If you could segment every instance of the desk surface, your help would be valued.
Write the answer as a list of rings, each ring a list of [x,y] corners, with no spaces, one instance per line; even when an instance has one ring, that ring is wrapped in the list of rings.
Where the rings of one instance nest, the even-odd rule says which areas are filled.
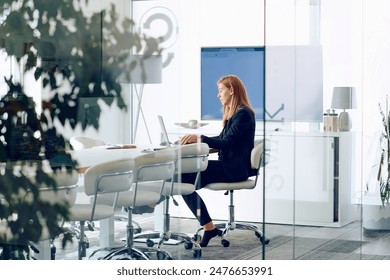
[[[133,159],[141,155],[151,153],[159,150],[166,149],[166,147],[137,146],[129,144],[124,145],[112,146],[100,146],[78,150],[72,150],[68,151],[71,156],[73,160],[77,161],[77,165],[76,169],[82,174],[88,167],[110,161],[125,159]]]
[[[115,148],[112,146],[101,146],[90,148],[78,150],[74,150],[68,151],[72,157],[72,159],[78,161],[78,169],[82,170],[91,166],[102,163],[116,160],[134,158],[140,154],[144,153],[145,147],[138,147],[133,145],[126,148]]]

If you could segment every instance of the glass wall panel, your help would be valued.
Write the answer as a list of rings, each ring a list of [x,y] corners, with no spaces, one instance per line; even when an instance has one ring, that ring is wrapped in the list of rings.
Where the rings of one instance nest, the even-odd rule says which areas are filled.
[[[235,1],[185,1],[172,0],[168,1],[133,1],[133,19],[137,26],[149,36],[153,35],[162,39],[163,75],[162,83],[157,85],[146,85],[143,89],[142,109],[153,141],[161,140],[161,131],[156,120],[156,114],[162,115],[170,138],[173,142],[186,133],[197,133],[216,137],[222,130],[222,117],[211,118],[202,114],[206,106],[220,116],[221,104],[217,97],[218,91],[217,80],[221,77],[238,68],[230,66],[225,57],[229,55],[236,58],[234,64],[241,63],[241,55],[254,56],[259,65],[252,62],[252,68],[242,64],[242,79],[248,79],[243,76],[254,77],[260,81],[264,78],[263,72],[264,20],[264,2],[255,0],[245,0],[237,6]],[[255,189],[235,192],[234,201],[236,206],[234,216],[237,221],[253,222],[262,227],[262,187],[259,182]],[[228,221],[230,197],[223,192],[202,189],[198,191],[207,206],[211,216],[215,222]],[[261,259],[261,243],[254,232],[248,232],[241,236],[239,229],[229,232],[226,238],[230,241],[230,249],[243,244],[244,250],[234,256],[241,260],[246,256]],[[189,210],[182,198],[174,197],[180,207],[170,204],[171,224],[174,230],[187,232],[193,234],[199,225],[193,214]],[[213,239],[212,248],[205,248],[202,259],[220,259],[234,257],[229,251],[222,253],[223,246],[220,239]],[[252,88],[253,104],[259,104],[259,117],[264,110],[260,107],[264,104],[264,90]],[[217,50],[226,62],[205,61],[202,50]],[[144,123],[140,122],[138,129],[136,141],[147,141]],[[181,259],[192,258],[191,251],[179,251]],[[262,124],[261,120],[256,130],[256,138],[262,138]],[[195,130],[188,126],[190,120],[195,120],[201,126]],[[206,75],[209,79],[209,84],[202,75],[202,69],[211,71]],[[209,154],[209,160],[217,160],[218,154]],[[249,237],[250,243],[244,244],[239,240]],[[245,84],[259,84],[244,80]],[[216,65],[221,66],[218,72]],[[210,67],[204,68],[208,62]],[[251,62],[250,57],[245,60]],[[256,69],[253,74],[251,69]]]
[[[169,0],[141,1],[113,0],[91,5],[85,2],[80,7],[86,17],[94,16],[82,26],[73,27],[79,38],[69,53],[72,58],[78,57],[86,63],[78,78],[80,82],[75,87],[78,95],[77,106],[67,112],[79,120],[88,119],[93,126],[85,128],[82,121],[77,125],[60,117],[51,124],[68,139],[75,134],[99,138],[108,143],[128,143],[153,147],[165,142],[157,116],[162,115],[171,143],[186,134],[217,136],[223,129],[217,83],[218,78],[228,74],[238,74],[243,79],[256,112],[255,140],[263,140],[268,155],[255,189],[234,192],[234,221],[255,223],[270,240],[269,244],[261,243],[255,234],[232,230],[228,234],[230,245],[226,249],[220,240],[213,239],[213,245],[203,250],[203,259],[337,259],[377,259],[389,257],[388,204],[381,201],[380,192],[388,180],[388,100],[390,48],[389,20],[386,12],[390,8],[387,0],[239,0],[201,0],[191,1]],[[26,93],[38,103],[36,110],[41,113],[41,100],[58,93],[62,97],[70,92],[73,76],[66,77],[55,91],[47,91],[43,85],[51,82],[42,79],[34,80],[34,70],[22,68],[29,58],[26,52],[9,57],[2,51],[0,75],[21,83]],[[171,200],[170,211],[172,230],[194,234],[200,225],[181,197],[177,196]],[[215,222],[226,222],[231,211],[229,194],[203,189],[198,190]],[[130,76],[134,60],[122,59],[151,52],[161,59],[157,75],[153,66],[136,77]],[[153,215],[138,219],[150,229],[163,230],[163,204],[159,204]],[[39,67],[55,61],[61,64],[69,62],[69,57],[61,56],[63,49],[50,38],[59,53],[52,57],[38,57]],[[174,251],[177,259],[193,259],[192,251],[175,244]],[[15,55],[28,45],[23,40],[13,45]],[[16,5],[0,15],[1,27],[12,9],[19,9]],[[8,88],[3,78],[0,83],[0,98],[4,96]],[[90,75],[97,79],[82,88],[78,86],[88,81]],[[0,45],[3,49],[9,39],[0,36]],[[119,91],[121,96],[119,103],[112,101]],[[209,160],[217,160],[218,154],[209,154]],[[112,74],[119,78],[106,79]],[[124,18],[132,19],[122,24]],[[381,158],[385,164],[380,168]],[[378,180],[379,169],[382,177]]]
[[[362,208],[361,217],[363,233],[362,259],[387,259],[390,254],[390,249],[388,245],[389,235],[389,207],[387,198],[382,201],[381,196],[388,192],[388,144],[388,123],[389,107],[388,103],[389,85],[388,77],[390,72],[389,65],[390,58],[389,53],[390,48],[389,33],[389,20],[384,11],[390,7],[388,1],[369,1],[365,0],[361,2],[362,13],[361,29],[362,51],[361,62],[362,66],[360,90],[358,105],[362,113],[360,123],[362,128],[361,141],[361,165],[357,168],[362,171],[360,190]],[[380,163],[383,156],[383,164]]]
[[[360,187],[356,162],[359,162],[359,143],[357,138],[361,129],[357,118],[355,105],[346,108],[339,107],[333,100],[333,87],[351,87],[360,89],[361,85],[361,42],[361,4],[345,1],[301,1],[279,0],[266,3],[266,86],[266,109],[269,117],[266,123],[267,136],[271,141],[271,159],[265,173],[266,181],[265,210],[268,231],[277,226],[286,232],[270,239],[281,240],[282,245],[267,251],[267,259],[353,259],[360,258],[359,250],[361,246],[361,225],[359,219],[359,199]],[[353,129],[346,129],[338,125],[338,117],[345,108],[354,118]],[[343,16],[345,21],[342,25],[338,24]]]

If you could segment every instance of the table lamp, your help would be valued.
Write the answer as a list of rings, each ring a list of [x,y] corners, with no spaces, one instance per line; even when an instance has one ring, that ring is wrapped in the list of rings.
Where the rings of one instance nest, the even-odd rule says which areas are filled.
[[[333,92],[332,105],[332,109],[340,109],[344,110],[339,114],[339,131],[349,131],[352,126],[352,121],[346,109],[356,109],[356,96],[354,87],[334,87]]]

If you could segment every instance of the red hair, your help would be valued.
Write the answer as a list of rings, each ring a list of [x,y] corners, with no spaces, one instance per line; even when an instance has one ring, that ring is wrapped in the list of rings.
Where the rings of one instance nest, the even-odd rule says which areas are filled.
[[[217,82],[217,84],[222,84],[229,89],[233,91],[231,106],[229,107],[225,105],[222,109],[223,113],[223,127],[228,120],[232,117],[241,106],[244,106],[248,108],[255,114],[255,112],[249,101],[249,100],[245,86],[239,77],[232,75],[228,75],[220,78]]]

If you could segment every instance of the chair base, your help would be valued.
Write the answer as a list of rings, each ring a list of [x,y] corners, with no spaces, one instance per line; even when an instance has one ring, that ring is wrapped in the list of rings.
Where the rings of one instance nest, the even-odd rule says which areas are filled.
[[[259,238],[261,243],[264,244],[268,244],[270,240],[266,238],[261,230],[255,225],[250,223],[246,223],[240,222],[241,223],[231,222],[226,222],[222,223],[217,223],[216,222],[215,227],[223,231],[221,238],[221,244],[223,247],[227,247],[230,245],[230,241],[227,238],[229,231],[236,230],[246,230],[253,231],[258,238]],[[203,231],[203,227],[200,227],[195,234],[195,236],[200,236],[200,232]]]
[[[157,243],[157,250],[162,250],[162,246],[169,240],[174,240],[179,242],[183,242],[185,249],[194,249],[193,255],[195,259],[200,259],[201,255],[201,248],[197,240],[190,235],[185,233],[171,232],[164,232],[162,233],[157,231],[155,232],[148,232],[137,234],[133,237],[135,242],[140,239],[146,239],[145,243],[149,247],[153,247],[156,243],[151,239],[155,239],[159,240]]]
[[[255,224],[242,222],[235,222],[235,209],[233,196],[234,192],[233,188],[225,191],[224,195],[229,195],[230,202],[228,207],[229,211],[229,221],[222,223],[215,223],[215,227],[223,231],[221,238],[221,243],[224,247],[228,247],[231,243],[226,238],[229,231],[237,229],[238,230],[248,230],[253,231],[260,240],[262,244],[268,244],[270,239],[265,238],[263,233]],[[198,238],[199,232],[203,230],[202,226],[196,231],[195,237]]]
[[[162,245],[169,240],[175,240],[180,242],[184,242],[185,249],[194,249],[193,255],[195,259],[200,259],[201,255],[201,248],[196,238],[192,238],[190,234],[179,232],[171,232],[170,229],[169,199],[169,196],[165,196],[164,199],[164,215],[163,213],[164,218],[163,222],[164,226],[163,225],[164,230],[162,231],[142,232],[134,235],[133,241],[136,241],[140,239],[146,239],[145,243],[149,247],[153,247],[156,243],[151,239],[155,239],[159,240],[157,243],[157,249],[162,251]]]
[[[134,246],[130,248],[126,246],[122,246],[118,247],[104,248],[94,251],[89,257],[89,259],[106,260],[149,260],[153,259],[153,254],[157,260],[171,260],[173,259],[170,253],[164,250],[153,248],[148,248],[134,247]],[[106,251],[103,255],[99,257],[99,253]]]
[[[127,225],[126,244],[123,246],[115,247],[111,247],[101,248],[94,251],[88,258],[92,259],[97,257],[95,255],[99,255],[100,253],[105,252],[101,257],[96,258],[100,260],[148,260],[152,259],[152,254],[155,254],[157,260],[171,260],[173,259],[170,253],[166,251],[159,248],[142,247],[138,247],[134,246],[134,242],[136,229],[134,227],[134,222],[132,219],[132,208],[128,206],[127,211],[128,215],[127,219]],[[141,232],[137,234],[142,234]]]

